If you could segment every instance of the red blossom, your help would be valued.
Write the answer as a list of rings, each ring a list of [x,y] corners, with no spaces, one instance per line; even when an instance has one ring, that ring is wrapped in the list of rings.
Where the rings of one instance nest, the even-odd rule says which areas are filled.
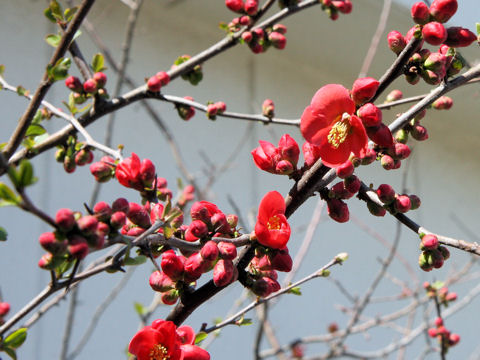
[[[260,244],[277,249],[281,249],[285,247],[290,237],[291,230],[286,218],[285,213],[286,208],[284,200],[281,194],[276,191],[271,191],[264,196],[260,204],[257,218],[257,222],[255,226],[255,233]]]
[[[280,139],[277,148],[270,142],[259,140],[260,146],[251,151],[252,156],[255,163],[260,169],[274,174],[287,175],[291,174],[296,168],[299,157],[300,150],[298,145],[294,139],[288,134],[284,134]]]
[[[315,146],[319,147],[318,152],[324,164],[331,167],[335,167],[345,162],[349,157],[352,152],[358,157],[362,157],[366,150],[368,141],[365,129],[360,119],[355,114],[355,103],[350,97],[349,91],[341,85],[337,84],[328,84],[317,91],[312,99],[311,103],[303,112],[300,126],[302,134],[307,141]]]

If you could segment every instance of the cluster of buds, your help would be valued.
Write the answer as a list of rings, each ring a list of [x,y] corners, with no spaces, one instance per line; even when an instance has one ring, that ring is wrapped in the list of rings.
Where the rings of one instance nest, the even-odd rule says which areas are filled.
[[[426,271],[430,271],[434,268],[441,268],[446,260],[450,257],[450,251],[445,247],[440,245],[437,236],[431,234],[421,235],[420,249],[422,251],[419,257],[419,265],[422,270]]]
[[[111,233],[116,231],[120,227],[110,221],[115,208],[115,202],[111,209],[105,202],[101,202],[94,206],[94,215],[83,215],[79,212],[75,212],[66,208],[58,210],[55,219],[56,231],[43,233],[39,238],[39,243],[48,253],[42,256],[38,264],[41,268],[52,270],[66,261],[69,262],[75,259],[80,260],[86,257],[91,249],[101,249],[104,247],[105,237]],[[116,216],[117,222],[125,221],[125,215],[121,218]]]
[[[277,148],[269,142],[260,140],[260,146],[255,149],[251,152],[254,161],[259,169],[275,174],[284,175],[290,175],[297,169],[297,165],[299,158],[300,150],[298,145],[294,139],[288,134],[284,134],[280,139]]]
[[[10,309],[10,304],[7,302],[0,302],[0,325],[3,325],[5,322],[4,317],[9,313]]]
[[[116,167],[114,159],[108,156],[104,156],[97,162],[92,163],[90,166],[90,172],[94,177],[96,181],[101,183],[106,182],[113,178],[115,175],[115,167]]]
[[[353,175],[354,170],[354,166],[350,159],[336,168],[337,177],[344,180],[339,182],[338,182],[331,187],[327,194],[326,192],[322,194],[327,203],[327,211],[330,217],[334,220],[341,223],[349,221],[349,210],[347,204],[343,201],[351,198],[360,190],[361,182],[357,176]]]
[[[190,120],[195,114],[195,109],[191,106],[183,104],[177,103],[176,102],[175,107],[176,109],[180,118],[186,121]],[[194,101],[193,97],[187,96],[183,98],[189,101]]]
[[[166,86],[170,82],[170,78],[168,74],[164,71],[160,71],[155,75],[149,78],[147,82],[147,86],[148,90],[154,92],[158,92],[160,91],[162,86]]]
[[[265,248],[260,246],[256,248],[255,255],[248,267],[249,275],[249,285],[248,285],[252,292],[258,296],[265,297],[269,296],[270,294],[280,290],[281,286],[278,282],[278,276],[277,271],[287,272],[291,271],[293,262],[290,255],[287,247],[280,249]]]
[[[73,99],[76,104],[81,104],[85,102],[87,98],[96,94],[102,97],[109,97],[104,87],[107,81],[107,76],[102,72],[96,72],[91,79],[87,79],[83,84],[78,77],[74,76],[70,76],[65,79],[65,83],[66,87],[70,89],[73,93]]]
[[[225,26],[224,27],[230,35],[238,31],[243,27],[245,26],[249,26],[252,24],[252,20],[250,16],[246,15],[232,19],[232,21]]]
[[[411,210],[415,210],[419,208],[421,204],[419,197],[413,194],[410,195],[406,194],[397,194],[391,186],[387,184],[382,184],[377,188],[376,193],[379,199],[383,203],[383,207],[372,201],[367,201],[367,206],[371,214],[377,216],[384,216],[388,210],[391,214],[405,213]]]
[[[93,161],[94,155],[90,148],[82,142],[77,142],[77,139],[73,136],[69,136],[65,144],[58,146],[58,149],[55,154],[55,159],[59,162],[63,163],[64,168],[67,173],[73,173],[75,170],[77,165],[82,166],[89,164]]]
[[[352,11],[352,2],[349,0],[320,0],[320,1],[322,5],[322,10],[323,10],[328,14],[330,19],[334,20],[338,19],[339,13],[348,14]]]
[[[399,143],[406,144],[410,136],[415,140],[419,141],[423,141],[428,139],[429,135],[427,130],[424,126],[420,124],[420,120],[425,117],[426,112],[426,108],[419,113],[407,124],[395,134],[395,140]]]
[[[188,81],[193,85],[198,85],[203,78],[203,74],[201,65],[199,64],[198,64],[188,71],[181,74],[182,79]],[[173,65],[172,65],[171,69],[175,69],[176,67],[189,60],[192,57],[189,55],[182,55],[175,60]]]
[[[219,115],[223,114],[226,110],[226,105],[224,102],[220,101],[214,103],[210,102],[207,104],[206,115],[208,119],[212,120],[216,120],[216,116]]]
[[[258,10],[258,0],[225,0],[225,4],[231,11],[242,14],[245,14],[249,16],[254,16],[257,14]]]
[[[444,354],[450,347],[454,346],[459,343],[460,339],[460,335],[455,333],[451,333],[445,326],[442,318],[439,317],[435,319],[435,327],[428,328],[428,335],[433,338],[437,338],[438,342],[442,348]]]
[[[133,152],[130,157],[123,160],[116,165],[115,175],[120,184],[126,187],[141,191],[148,190],[152,190],[156,179],[156,172],[155,167],[151,160],[147,159],[140,160],[140,158]]]
[[[454,292],[450,292],[448,288],[444,286],[442,282],[436,282],[432,284],[428,282],[424,282],[423,286],[427,293],[427,296],[431,298],[437,298],[438,302],[447,308],[449,304],[457,299],[457,294]]]
[[[284,34],[288,31],[285,25],[280,24],[276,24],[271,27],[268,27],[264,29],[260,28],[256,28],[250,31],[246,31],[242,33],[242,38],[245,43],[247,43],[251,51],[256,54],[265,52],[272,46],[277,49],[284,49],[286,45],[286,38]]]

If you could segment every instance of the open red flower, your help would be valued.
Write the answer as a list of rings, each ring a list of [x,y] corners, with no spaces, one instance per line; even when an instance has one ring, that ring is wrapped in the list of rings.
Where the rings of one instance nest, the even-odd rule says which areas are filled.
[[[136,356],[137,360],[209,360],[210,356],[208,352],[194,344],[195,338],[195,331],[189,326],[182,326],[177,328],[173,322],[159,319],[152,322],[151,326],[146,326],[135,335],[130,342],[129,347],[129,352]]]
[[[361,120],[355,114],[355,103],[350,97],[348,89],[338,84],[328,84],[318,90],[312,99],[311,104],[307,106],[302,115],[300,127],[302,134],[307,141],[319,147],[320,156],[324,164],[331,167],[335,167],[345,162],[349,157],[352,152],[358,157],[363,157],[367,147],[368,140],[366,132]]]
[[[118,164],[116,168],[115,175],[118,181],[124,186],[141,191],[146,187],[151,187],[152,184],[155,178],[155,167],[149,159],[145,159],[141,162],[139,157],[134,153],[132,153],[131,157],[125,159]]]
[[[284,200],[281,194],[276,191],[271,191],[264,196],[260,204],[257,218],[257,222],[255,226],[255,233],[259,243],[265,246],[277,249],[281,249],[285,247],[289,239],[291,232],[290,227],[285,216],[285,212],[286,208]]]

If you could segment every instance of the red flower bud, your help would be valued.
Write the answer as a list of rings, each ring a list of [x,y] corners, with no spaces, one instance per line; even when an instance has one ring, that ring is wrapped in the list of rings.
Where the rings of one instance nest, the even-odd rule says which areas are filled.
[[[66,242],[62,240],[57,240],[52,232],[48,232],[40,235],[39,240],[40,245],[47,251],[53,255],[60,254],[64,253],[66,249]]]
[[[0,317],[3,317],[7,315],[10,310],[10,304],[7,302],[0,302]]]
[[[361,185],[361,181],[360,180],[357,176],[353,175],[351,175],[344,180],[344,183],[346,190],[353,194],[357,193],[359,190]]]
[[[107,81],[107,76],[102,72],[96,72],[93,77],[94,81],[96,82],[97,88],[103,88],[105,85]]]
[[[111,215],[110,221],[110,225],[115,229],[119,229],[124,225],[125,225],[126,218],[126,214],[124,212],[118,211]]]
[[[370,139],[377,144],[382,147],[388,148],[394,145],[394,141],[393,136],[389,128],[385,124],[381,123],[376,127],[370,127],[366,128],[367,134]]]
[[[302,146],[302,151],[304,156],[305,162],[306,165],[310,167],[311,166],[320,158],[320,147],[312,144],[308,142],[305,142]]]
[[[251,16],[256,15],[256,14],[258,11],[258,0],[246,0],[245,2],[244,9],[247,14]]]
[[[433,328],[429,328],[428,331],[428,335],[433,338],[435,338],[437,335],[437,329]]]
[[[449,345],[452,346],[456,345],[460,340],[460,335],[453,333],[454,334],[450,334],[449,339]]]
[[[390,32],[387,36],[388,45],[391,51],[392,50],[397,55],[401,53],[406,46],[407,43],[404,36],[399,32],[394,30]]]
[[[281,249],[275,253],[276,254],[271,257],[271,263],[274,270],[285,272],[290,272],[292,268],[293,264],[293,261],[289,253],[287,248],[284,249]]]
[[[408,145],[400,143],[395,143],[395,157],[398,159],[402,160],[408,158],[411,152],[411,151]]]
[[[205,243],[200,252],[200,254],[202,258],[208,261],[216,261],[219,253],[219,251],[216,243],[212,241],[209,241]]]
[[[164,273],[159,271],[155,271],[150,275],[149,279],[149,283],[151,287],[154,291],[162,292],[166,292],[175,288],[175,282]]]
[[[351,1],[349,0],[332,0],[331,2],[333,6],[337,8],[341,13],[347,14],[351,12],[353,7]]]
[[[214,284],[218,287],[226,286],[232,281],[233,277],[234,269],[234,263],[230,260],[220,259],[216,264],[213,271],[213,278]]]
[[[278,152],[282,160],[286,160],[290,162],[295,168],[297,166],[300,151],[297,142],[288,134],[284,134],[280,139],[278,145]]]
[[[445,298],[446,301],[455,301],[457,298],[457,294],[455,292],[451,292],[447,294]]]
[[[169,250],[162,254],[161,263],[161,267],[164,273],[170,278],[174,281],[179,280],[183,275],[184,269],[184,265],[181,257],[177,256],[173,250]]]
[[[158,77],[154,75],[149,78],[147,82],[147,87],[149,91],[155,92],[159,92],[161,88],[161,81]]]
[[[96,230],[98,225],[98,221],[96,217],[90,215],[86,215],[77,220],[77,225],[80,231],[85,235],[90,235],[94,234]]]
[[[251,32],[250,31],[247,31],[243,32],[241,36],[243,40],[247,43],[248,43],[252,40],[253,36]]]
[[[367,207],[369,211],[372,215],[381,217],[385,216],[386,212],[386,209],[372,201],[367,201]]]
[[[421,125],[414,125],[410,131],[411,136],[416,140],[421,141],[427,140],[429,136],[428,137],[428,132],[426,128]]]
[[[212,263],[209,261],[204,260],[201,256],[199,252],[197,252],[188,257],[184,264],[184,280],[187,282],[191,282],[195,281],[200,278],[203,273],[206,272]]]
[[[265,99],[262,105],[262,115],[264,115],[266,117],[270,118],[274,117],[274,114],[275,106],[273,101],[269,99]]]
[[[404,195],[399,195],[395,198],[394,203],[394,209],[399,212],[402,213],[404,213],[410,210],[411,206],[410,198],[408,196]]]
[[[415,210],[419,208],[421,204],[421,201],[419,197],[415,195],[411,194],[413,195],[409,195],[409,196],[411,203],[411,210]]]
[[[128,212],[129,208],[129,203],[127,199],[123,198],[117,198],[112,204],[112,211],[115,212],[120,211],[126,213]]]
[[[477,40],[477,35],[465,28],[459,27],[451,27],[447,29],[447,39],[444,43],[451,47],[466,47],[470,46],[473,42]]]
[[[276,173],[276,165],[280,158],[280,155],[278,149],[274,147],[274,145],[266,141],[260,140],[260,146],[254,149],[251,153],[254,161],[257,166],[262,170],[272,173]]]
[[[68,251],[72,257],[76,259],[81,260],[86,257],[89,251],[88,244],[85,238],[81,236],[77,235],[74,235],[68,239]]]
[[[424,40],[428,43],[432,45],[439,45],[443,43],[447,38],[447,32],[442,24],[438,22],[430,22],[423,26],[422,33]]]
[[[338,166],[335,170],[336,170],[336,174],[339,178],[344,179],[352,175],[354,171],[354,167],[351,161],[349,160],[346,161],[346,162]]]
[[[234,260],[236,258],[237,254],[237,250],[236,246],[232,243],[224,242],[219,242],[218,244],[218,248],[219,254],[222,259],[230,260]]]
[[[206,224],[200,220],[195,220],[189,225],[188,230],[197,238],[201,238],[207,235],[209,231],[208,232],[208,228]]]
[[[446,96],[441,96],[441,97],[434,101],[432,105],[433,108],[437,110],[446,110],[450,109],[453,105],[453,101],[450,97]]]
[[[225,0],[225,5],[231,10],[235,12],[241,13],[244,7],[243,0]]]
[[[430,53],[429,55],[424,62],[424,68],[436,72],[440,70],[445,67],[447,61],[447,57],[444,55],[438,52],[433,52],[435,53]]]
[[[130,201],[129,206],[129,210],[127,214],[128,219],[134,224],[137,225],[142,228],[145,229],[149,228],[151,225],[150,216],[148,212],[145,208],[145,207],[136,203]]]
[[[343,200],[334,199],[331,199],[327,200],[327,211],[329,216],[334,220],[340,223],[348,222],[349,218],[349,212],[347,204],[342,201]]]
[[[141,163],[139,172],[139,176],[143,183],[145,187],[151,187],[155,178],[156,173],[155,172],[155,167],[153,163],[148,159],[144,159]]]
[[[97,91],[97,84],[95,80],[93,79],[89,79],[84,82],[83,87],[84,91],[87,93],[93,94],[94,93]]]
[[[375,94],[379,86],[379,82],[375,79],[371,77],[366,77],[364,78],[360,78],[355,81],[352,87],[351,96],[356,105],[360,105],[363,104],[372,98]]]
[[[81,82],[78,77],[72,76],[70,76],[66,78],[65,83],[66,87],[73,91],[77,93],[81,93],[83,91],[83,87]]]
[[[394,169],[395,165],[394,159],[391,156],[387,155],[383,155],[381,159],[381,166],[386,170],[390,170]]]
[[[403,94],[401,90],[396,89],[394,90],[393,90],[388,94],[386,98],[386,102],[390,102],[397,101],[403,98]]]
[[[99,162],[92,163],[90,166],[90,171],[95,178],[95,180],[102,183],[107,181],[112,178],[114,173],[113,171],[114,167],[108,163],[113,163],[115,162],[113,158],[106,156],[101,158]]]
[[[273,31],[275,32],[271,32],[268,37],[274,47],[281,50],[282,49],[284,49],[286,45],[286,38],[283,34]]]
[[[390,185],[386,184],[381,184],[376,191],[377,194],[380,200],[381,201],[385,204],[389,204],[394,201],[395,197],[395,192],[393,188]]]
[[[161,298],[162,303],[166,305],[173,305],[177,302],[179,295],[178,291],[176,289],[172,289],[172,290],[162,293]]]
[[[382,121],[382,114],[381,110],[377,108],[374,104],[370,103],[367,103],[358,109],[357,112],[358,117],[362,120],[363,125],[366,127],[374,127],[379,125]]]
[[[430,13],[435,20],[442,23],[446,22],[454,15],[457,10],[458,6],[457,0],[434,0],[430,7]]]
[[[285,34],[287,31],[287,27],[284,25],[278,23],[274,25],[273,24],[272,30],[281,34]]]
[[[411,10],[411,14],[413,19],[415,23],[420,24],[426,24],[429,20],[430,15],[428,6],[425,3],[421,2],[417,2],[412,6]]]
[[[430,250],[437,249],[437,248],[439,244],[438,238],[434,235],[430,234],[426,234],[428,235],[424,235],[421,240],[421,249],[424,250]]]
[[[56,214],[55,221],[55,222],[62,231],[68,231],[72,229],[76,223],[73,211],[67,208],[62,208],[64,209],[59,209]]]
[[[112,209],[111,208],[106,202],[103,201],[96,203],[93,209],[94,213],[99,220],[102,221],[108,221],[112,213]]]

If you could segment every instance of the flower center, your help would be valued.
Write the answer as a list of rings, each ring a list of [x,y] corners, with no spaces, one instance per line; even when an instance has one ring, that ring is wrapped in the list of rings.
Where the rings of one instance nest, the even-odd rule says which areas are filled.
[[[168,351],[166,347],[165,348],[162,344],[158,344],[150,351],[149,356],[149,360],[166,360],[170,359],[170,355],[168,355]]]
[[[350,128],[350,114],[344,113],[341,120],[337,121],[332,127],[327,137],[328,142],[336,149],[345,141],[349,132]]]
[[[277,216],[276,215],[274,216],[269,218],[267,225],[268,229],[271,230],[277,230],[281,229],[281,219]]]

